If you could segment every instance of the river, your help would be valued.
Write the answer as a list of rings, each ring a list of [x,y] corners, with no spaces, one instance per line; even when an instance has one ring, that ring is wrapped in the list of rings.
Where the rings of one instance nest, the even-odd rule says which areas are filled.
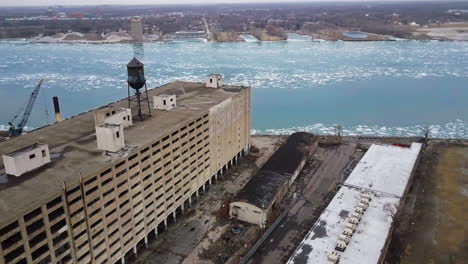
[[[177,80],[203,81],[208,73],[223,73],[226,83],[252,85],[252,133],[282,134],[302,130],[325,134],[334,133],[334,125],[341,125],[346,135],[408,136],[422,135],[421,130],[430,125],[432,137],[453,138],[468,138],[468,42],[428,42],[406,41],[384,42],[320,42],[297,36],[288,41],[274,42],[217,43],[199,42],[189,42],[134,44],[28,44],[15,41],[0,41],[0,125],[4,128],[10,118],[24,106],[31,91],[41,78],[45,79],[44,86],[28,125],[29,128],[37,128],[51,122],[53,117],[52,96],[60,96],[63,117],[69,117],[124,97],[127,93],[125,64],[136,54],[144,63],[149,88]],[[46,105],[50,116],[47,122],[45,113]]]

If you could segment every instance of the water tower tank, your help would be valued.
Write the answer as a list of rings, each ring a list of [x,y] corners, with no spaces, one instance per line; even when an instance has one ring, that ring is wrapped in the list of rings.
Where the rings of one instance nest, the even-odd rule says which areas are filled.
[[[144,65],[142,62],[135,58],[134,58],[127,64],[128,78],[128,82],[129,86],[133,88],[138,90],[144,86],[146,81],[144,75]]]

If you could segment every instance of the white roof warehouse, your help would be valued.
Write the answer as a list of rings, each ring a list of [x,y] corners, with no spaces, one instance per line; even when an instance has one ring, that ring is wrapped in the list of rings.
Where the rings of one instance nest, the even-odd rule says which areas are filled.
[[[372,264],[381,262],[382,253],[386,251],[387,244],[394,218],[399,208],[400,202],[404,197],[422,146],[420,143],[413,143],[410,148],[388,145],[372,145],[306,236],[289,260],[288,264],[324,263],[357,264]]]

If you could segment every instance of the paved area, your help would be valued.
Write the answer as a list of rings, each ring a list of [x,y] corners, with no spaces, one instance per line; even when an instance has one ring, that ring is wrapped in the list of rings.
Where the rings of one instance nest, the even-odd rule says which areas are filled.
[[[285,206],[290,206],[290,210],[288,215],[270,237],[259,249],[249,263],[266,263],[270,264],[279,263],[285,263],[316,220],[324,209],[332,199],[336,191],[337,184],[345,179],[349,174],[362,156],[363,152],[356,152],[356,144],[344,144],[336,147],[318,148],[314,158],[310,160],[299,176],[289,192],[289,200],[285,200]]]

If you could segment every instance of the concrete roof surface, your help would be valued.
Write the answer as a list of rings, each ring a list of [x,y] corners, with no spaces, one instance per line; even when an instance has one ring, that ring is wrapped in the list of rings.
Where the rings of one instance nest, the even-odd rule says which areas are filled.
[[[32,131],[21,136],[0,142],[0,154],[6,154],[37,142],[48,143],[52,159],[51,163],[19,177],[7,176],[2,172],[3,160],[0,161],[0,216],[1,222],[14,218],[37,204],[38,205],[51,198],[64,189],[64,184],[70,186],[79,182],[80,176],[85,177],[111,164],[112,158],[103,151],[97,149],[97,143],[95,133],[94,115],[93,110],[70,118],[58,123]],[[233,96],[242,89],[242,87],[224,86],[220,89],[206,88],[204,83],[182,82],[174,82],[148,91],[151,109],[153,103],[153,96],[161,94],[177,94],[178,106],[168,111],[152,109],[152,117],[140,122],[137,117],[133,119],[133,126],[124,129],[125,144],[129,149],[123,155],[122,160],[134,148],[150,142],[167,134],[183,124],[187,120],[195,119],[214,106]],[[128,102],[126,98],[110,104],[117,107],[128,107]],[[143,106],[143,111],[147,111],[147,107]],[[136,114],[135,108],[131,114]],[[224,87],[230,91],[225,91]]]
[[[422,147],[422,143],[412,143],[411,147],[407,148],[389,145],[372,145],[347,179],[345,184],[359,186],[401,197],[405,190],[409,176],[413,170],[414,164]]]

